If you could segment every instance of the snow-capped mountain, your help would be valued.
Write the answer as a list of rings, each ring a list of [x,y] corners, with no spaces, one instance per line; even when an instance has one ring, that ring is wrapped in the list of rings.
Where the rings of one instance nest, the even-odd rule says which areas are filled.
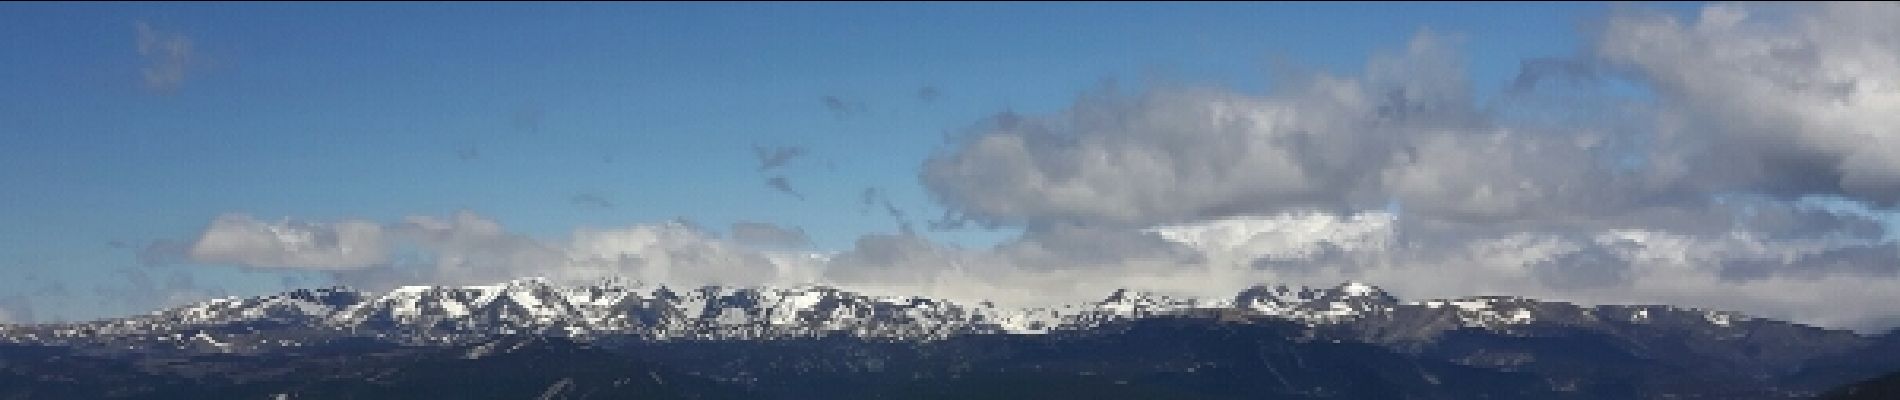
[[[604,280],[588,284],[560,285],[537,277],[491,285],[458,287],[409,286],[378,294],[339,288],[298,290],[271,296],[217,299],[136,317],[88,323],[0,327],[4,341],[22,343],[132,342],[128,346],[200,348],[222,351],[299,345],[313,338],[370,337],[402,343],[459,343],[497,335],[528,334],[578,338],[623,337],[650,340],[749,340],[834,336],[913,341],[973,334],[1039,334],[1090,329],[1113,322],[1166,316],[1213,317],[1285,321],[1315,327],[1373,332],[1368,338],[1426,340],[1444,331],[1467,327],[1498,330],[1541,323],[1575,326],[1662,323],[1708,331],[1727,329],[1748,319],[1734,313],[1687,310],[1658,306],[1582,306],[1506,297],[1490,297],[1402,302],[1377,287],[1355,281],[1329,288],[1252,287],[1226,299],[1184,298],[1130,290],[1118,290],[1100,301],[1070,306],[1008,309],[916,297],[868,296],[822,285],[785,288],[710,286],[683,290],[622,280]]]
[[[680,289],[615,279],[568,285],[532,278],[479,286],[411,286],[374,294],[341,288],[297,290],[269,296],[218,299],[123,319],[69,324],[0,326],[0,394],[86,398],[112,397],[101,389],[136,382],[147,393],[177,393],[184,398],[229,398],[259,387],[296,398],[352,397],[366,392],[413,398],[405,387],[437,387],[492,371],[496,387],[475,389],[551,393],[569,390],[650,392],[693,381],[686,393],[765,393],[763,397],[812,398],[839,388],[807,385],[811,378],[892,384],[860,387],[857,398],[880,398],[920,387],[1009,389],[984,380],[1024,377],[1096,387],[1172,388],[1189,374],[1228,383],[1217,398],[1387,398],[1401,392],[1432,398],[1798,398],[1900,366],[1889,355],[1900,346],[1900,335],[1872,337],[1726,313],[1661,306],[1586,306],[1513,297],[1479,297],[1404,301],[1374,286],[1354,281],[1331,287],[1254,286],[1227,298],[1198,298],[1122,289],[1085,304],[1016,309],[907,296],[869,296],[832,287],[705,287]],[[229,378],[212,385],[201,379],[208,370]],[[10,392],[6,382],[33,382]],[[647,378],[650,386],[625,386]]]

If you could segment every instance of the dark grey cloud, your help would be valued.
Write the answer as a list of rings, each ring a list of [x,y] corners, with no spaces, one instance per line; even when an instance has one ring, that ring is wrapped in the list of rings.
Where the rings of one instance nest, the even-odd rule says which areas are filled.
[[[1177,243],[1171,242],[1154,233],[1130,230],[1069,225],[1055,225],[1041,227],[1025,232],[1023,236],[998,246],[996,252],[1021,268],[1049,270],[1066,269],[1096,265],[1118,264],[1130,260],[1145,260],[1161,264],[1194,265],[1202,262],[1192,250]]]
[[[954,250],[945,248],[924,238],[911,234],[868,234],[859,237],[852,248],[832,258],[827,265],[825,277],[839,282],[860,283],[909,283],[927,280],[939,273],[956,258]]]
[[[1861,245],[1832,248],[1810,253],[1776,257],[1772,255],[1724,260],[1720,265],[1719,275],[1725,280],[1738,281],[1748,281],[1784,277],[1799,279],[1812,279],[1835,274],[1844,274],[1872,279],[1894,279],[1900,276],[1900,247],[1890,244]]]
[[[731,239],[740,244],[768,248],[802,248],[810,245],[810,241],[804,230],[796,227],[783,227],[768,223],[743,221],[732,224],[729,231]]]
[[[1591,289],[1624,285],[1631,279],[1632,265],[1626,255],[1633,250],[1619,248],[1623,243],[1601,243],[1585,238],[1578,238],[1571,241],[1581,245],[1579,249],[1559,254],[1547,259],[1532,262],[1529,266],[1537,278],[1546,286],[1560,290],[1577,289]]]
[[[1609,19],[1597,41],[1594,55],[1657,92],[1660,108],[1675,125],[1663,126],[1658,136],[1676,152],[1705,154],[1680,167],[1717,190],[1757,190],[1790,197],[1808,194],[1835,194],[1891,206],[1900,199],[1900,109],[1894,99],[1900,95],[1900,66],[1891,55],[1900,52],[1900,28],[1890,22],[1900,17],[1900,5],[1889,3],[1828,3],[1791,8],[1786,15],[1771,15],[1750,5],[1710,5],[1690,22],[1662,13],[1624,12]]]

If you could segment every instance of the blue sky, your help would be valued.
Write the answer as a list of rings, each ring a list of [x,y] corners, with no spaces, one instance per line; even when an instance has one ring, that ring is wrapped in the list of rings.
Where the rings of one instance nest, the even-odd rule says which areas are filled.
[[[1477,93],[1494,93],[1516,76],[1522,60],[1582,53],[1591,24],[1619,6],[1602,3],[1050,3],[588,4],[10,3],[0,7],[0,236],[0,294],[29,292],[49,281],[64,282],[76,301],[37,305],[41,318],[91,317],[137,311],[139,307],[96,299],[125,286],[122,269],[141,269],[134,252],[155,239],[189,240],[219,214],[244,213],[264,219],[376,220],[473,210],[530,237],[559,238],[578,228],[616,226],[684,218],[717,230],[741,220],[804,228],[817,249],[848,249],[860,235],[897,229],[889,216],[861,212],[859,193],[877,187],[919,222],[944,212],[918,182],[919,164],[954,135],[1003,110],[1042,115],[1066,109],[1078,95],[1111,80],[1133,87],[1158,84],[1218,86],[1246,93],[1269,93],[1276,70],[1356,75],[1370,54],[1398,48],[1423,29],[1455,37]],[[191,43],[176,82],[148,83],[141,70],[163,61],[139,49],[141,30]],[[191,274],[240,295],[278,290],[278,275],[227,266],[203,266]],[[800,146],[810,153],[770,172],[759,171],[753,146]],[[1016,234],[1004,231],[925,232],[943,243],[985,247]],[[803,199],[767,187],[770,176],[784,176]],[[1700,4],[1642,4],[1690,16]],[[607,200],[612,207],[579,205],[570,199],[586,193]],[[837,99],[846,109],[828,110],[826,98]]]

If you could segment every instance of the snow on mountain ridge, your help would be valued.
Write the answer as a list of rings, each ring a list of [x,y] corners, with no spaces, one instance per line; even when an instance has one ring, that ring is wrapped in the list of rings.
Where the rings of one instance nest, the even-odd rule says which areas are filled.
[[[1540,322],[1571,323],[1646,323],[1660,316],[1724,329],[1740,314],[1645,306],[1603,306],[1592,308],[1509,297],[1481,297],[1403,302],[1373,285],[1352,281],[1330,288],[1255,286],[1226,299],[1183,297],[1121,289],[1099,301],[1067,306],[1001,309],[985,302],[967,306],[947,301],[909,296],[868,296],[828,286],[810,285],[783,288],[707,286],[683,290],[612,279],[587,284],[561,285],[536,277],[490,285],[468,286],[409,286],[374,295],[342,288],[299,290],[271,296],[217,299],[132,318],[35,330],[0,326],[0,336],[8,340],[47,336],[82,338],[86,336],[183,332],[187,336],[208,327],[269,323],[432,343],[449,342],[488,335],[533,333],[575,337],[624,335],[653,340],[771,339],[836,335],[897,340],[934,340],[962,334],[1041,334],[1067,330],[1086,330],[1114,322],[1172,315],[1233,315],[1284,320],[1312,326],[1352,323],[1370,318],[1394,318],[1397,312],[1447,315],[1455,325],[1493,329]]]

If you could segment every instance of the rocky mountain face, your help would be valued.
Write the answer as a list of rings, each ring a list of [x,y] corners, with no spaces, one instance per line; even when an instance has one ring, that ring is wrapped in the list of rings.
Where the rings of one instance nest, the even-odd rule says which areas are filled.
[[[482,382],[463,386],[472,397],[535,398],[646,398],[868,398],[1073,397],[1084,393],[1110,398],[1801,398],[1900,368],[1900,336],[1866,336],[1723,312],[1659,306],[1585,306],[1510,297],[1402,301],[1369,284],[1349,283],[1329,288],[1254,287],[1222,299],[1177,298],[1123,289],[1086,305],[1007,310],[917,297],[868,296],[828,287],[679,289],[608,280],[579,286],[526,278],[490,286],[401,288],[382,294],[338,288],[294,291],[271,296],[220,299],[135,317],[89,323],[0,326],[0,398],[206,398],[403,398],[445,382]]]

